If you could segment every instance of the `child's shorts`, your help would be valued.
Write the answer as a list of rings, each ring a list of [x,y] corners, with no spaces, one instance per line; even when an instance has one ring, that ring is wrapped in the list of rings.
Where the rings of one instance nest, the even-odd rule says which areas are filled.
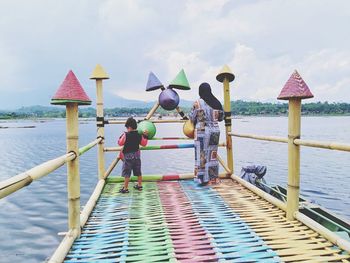
[[[124,160],[122,170],[122,176],[125,177],[130,177],[132,171],[134,176],[141,176],[141,163],[140,154],[138,153],[127,153],[125,154],[124,155]]]

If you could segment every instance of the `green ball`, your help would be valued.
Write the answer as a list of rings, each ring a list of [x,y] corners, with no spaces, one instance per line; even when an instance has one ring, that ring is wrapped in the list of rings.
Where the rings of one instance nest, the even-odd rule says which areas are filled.
[[[156,127],[151,121],[145,120],[138,123],[137,129],[139,134],[143,134],[143,133],[146,129],[148,132],[148,139],[151,139],[155,136],[156,132]]]

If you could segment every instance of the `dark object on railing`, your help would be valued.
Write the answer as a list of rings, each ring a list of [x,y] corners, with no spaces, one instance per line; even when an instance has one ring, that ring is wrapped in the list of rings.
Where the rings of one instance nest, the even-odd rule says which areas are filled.
[[[240,177],[245,180],[254,185],[260,189],[268,193],[270,193],[270,189],[269,188],[265,186],[266,182],[264,178],[263,178],[266,173],[267,169],[267,167],[265,166],[257,165],[254,165],[250,166],[242,167]]]

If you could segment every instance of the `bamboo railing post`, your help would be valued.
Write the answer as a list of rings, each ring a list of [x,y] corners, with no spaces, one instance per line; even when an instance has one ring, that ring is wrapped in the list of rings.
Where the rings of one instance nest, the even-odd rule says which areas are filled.
[[[98,175],[99,179],[103,179],[105,172],[105,165],[104,150],[103,152],[104,146],[104,126],[105,122],[104,118],[103,95],[103,85],[102,81],[105,79],[109,79],[109,77],[101,65],[97,64],[90,78],[91,79],[95,79],[96,81],[96,110],[97,132],[97,138],[101,138],[103,139],[99,142],[97,152],[98,150]]]
[[[287,220],[294,220],[295,214],[299,209],[300,176],[300,146],[294,143],[294,139],[300,139],[301,123],[301,100],[307,98],[312,98],[313,96],[308,87],[297,71],[295,71],[284,86],[278,98],[284,100],[289,100],[288,127],[288,176],[287,199]]]
[[[78,235],[80,235],[80,175],[79,171],[78,140],[78,103],[67,103],[66,108],[66,134],[67,152],[73,152],[76,154],[76,158],[71,161],[67,163],[67,179],[68,201],[68,221],[69,229],[75,229],[78,231]]]
[[[230,88],[229,83],[233,81],[235,77],[230,68],[226,65],[225,65],[220,72],[216,77],[218,81],[223,83],[224,93],[224,110],[225,118],[224,116],[225,124],[226,141],[227,161],[227,165],[232,174],[234,173],[233,151],[232,148],[232,138],[230,134],[232,125],[231,118],[231,109],[230,92]]]
[[[90,105],[91,101],[81,86],[78,80],[72,71],[70,71],[52,99],[50,104],[62,105],[66,105],[66,131],[67,153],[74,153],[75,158],[67,163],[67,181],[68,203],[68,221],[69,229],[80,235],[80,177],[79,168],[78,127],[78,105]]]
[[[294,144],[294,139],[300,139],[301,113],[301,99],[290,99],[289,102],[288,127],[288,173],[287,208],[287,220],[294,220],[294,212],[298,211],[299,205],[300,179],[300,146]]]

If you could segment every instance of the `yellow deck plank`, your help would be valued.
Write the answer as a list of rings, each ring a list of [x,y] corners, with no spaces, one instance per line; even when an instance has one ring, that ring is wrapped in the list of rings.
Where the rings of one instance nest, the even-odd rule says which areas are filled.
[[[303,224],[296,220],[292,221],[287,221],[285,212],[274,206],[265,200],[259,197],[249,190],[235,181],[229,180],[225,180],[220,184],[213,187],[222,197],[225,201],[242,219],[246,221],[249,226],[281,257],[282,261],[287,262],[348,262],[350,255],[338,248],[334,248],[333,244]]]

